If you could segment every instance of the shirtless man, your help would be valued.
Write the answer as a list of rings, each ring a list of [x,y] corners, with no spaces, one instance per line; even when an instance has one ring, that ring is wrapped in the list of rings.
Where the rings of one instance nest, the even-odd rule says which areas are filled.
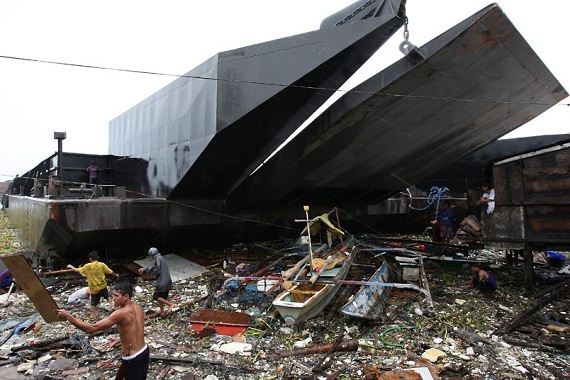
[[[461,221],[456,232],[454,236],[450,242],[457,242],[459,233],[464,233],[466,237],[478,238],[482,237],[481,224],[478,219],[475,215],[468,215]]]
[[[497,289],[497,285],[496,281],[493,276],[486,271],[473,264],[471,267],[471,272],[474,274],[469,284],[469,288],[472,288],[475,295],[482,297],[493,294]]]
[[[145,318],[143,310],[141,306],[132,302],[131,298],[133,294],[133,290],[131,285],[127,283],[117,283],[112,293],[114,305],[120,309],[114,311],[111,315],[95,323],[88,323],[78,319],[65,310],[61,309],[55,310],[60,319],[68,321],[79,329],[89,334],[110,328],[116,324],[119,334],[119,339],[115,339],[108,344],[112,347],[121,346],[122,362],[116,377],[116,379],[142,380],[146,379],[148,370],[150,353],[148,345],[144,342],[144,322]]]

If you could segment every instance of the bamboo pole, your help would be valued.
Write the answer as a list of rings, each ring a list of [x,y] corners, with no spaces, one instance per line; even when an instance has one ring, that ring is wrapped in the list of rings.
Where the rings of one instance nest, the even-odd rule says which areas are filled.
[[[336,253],[329,256],[324,264],[317,270],[313,274],[309,280],[312,285],[316,282],[320,275],[322,273],[326,270],[328,266],[336,257],[338,253]]]
[[[310,259],[310,270],[311,276],[313,273],[313,256],[311,240],[311,234],[310,229],[309,216],[308,212],[309,210],[309,206],[305,204],[304,209],[306,215],[307,229],[308,240],[308,244]]]
[[[62,269],[64,270],[59,270],[47,272],[40,272],[39,274],[42,276],[54,275],[68,273],[75,271],[72,269]]]
[[[338,211],[338,210],[335,206],[334,211],[335,209],[335,213],[338,229],[342,231],[342,229],[340,225],[340,221]],[[340,236],[341,246],[344,245],[343,237],[342,233]]]
[[[285,282],[287,280],[297,273],[310,258],[311,257],[307,256],[301,260],[293,267],[287,270],[282,272],[282,277]],[[327,247],[327,244],[323,244],[322,246],[317,249],[314,253],[317,254]]]

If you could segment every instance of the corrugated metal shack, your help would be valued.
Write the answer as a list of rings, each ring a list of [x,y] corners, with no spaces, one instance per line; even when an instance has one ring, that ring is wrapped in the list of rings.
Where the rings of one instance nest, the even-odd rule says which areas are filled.
[[[492,164],[492,174],[494,181],[496,207],[492,215],[482,214],[485,232],[485,246],[514,252],[515,255],[524,251],[527,291],[532,292],[534,282],[533,259],[533,251],[558,250],[566,250],[570,248],[570,139],[555,145],[527,153],[500,160]]]

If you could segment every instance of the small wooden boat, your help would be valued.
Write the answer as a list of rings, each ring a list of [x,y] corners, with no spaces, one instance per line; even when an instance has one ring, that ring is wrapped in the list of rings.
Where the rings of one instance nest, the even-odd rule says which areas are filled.
[[[368,281],[371,284],[362,285],[358,292],[352,296],[350,300],[341,308],[341,312],[348,316],[372,320],[380,319],[383,313],[386,302],[390,294],[392,288],[381,284],[390,283],[391,273],[391,269],[387,262],[383,262],[379,269],[372,275]]]
[[[287,325],[294,325],[300,323],[316,316],[322,312],[339,290],[341,285],[338,281],[344,280],[357,253],[357,249],[353,248],[349,253],[345,253],[343,249],[335,254],[338,255],[344,255],[342,265],[331,269],[324,269],[315,280],[315,275],[305,277],[295,280],[296,284],[289,289],[282,292],[274,299],[273,304]]]

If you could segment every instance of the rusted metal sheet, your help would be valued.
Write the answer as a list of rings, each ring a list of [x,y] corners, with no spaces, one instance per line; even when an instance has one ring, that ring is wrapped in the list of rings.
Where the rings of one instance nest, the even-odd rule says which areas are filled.
[[[525,216],[523,206],[501,206],[497,205],[493,214],[489,215],[482,213],[481,220],[484,226],[483,231],[483,238],[485,242],[485,246],[489,248],[502,249],[524,249],[524,241],[527,237],[525,225]],[[497,193],[497,187],[495,189]]]
[[[563,144],[557,147],[545,149],[500,161],[494,165],[493,174],[495,185],[497,205],[538,205],[561,204],[570,204],[570,155],[570,144]]]
[[[534,205],[525,207],[525,211],[526,225],[528,226],[527,237],[530,240],[559,242],[560,241],[570,242],[570,205],[563,205],[551,204],[549,205]]]
[[[8,268],[20,287],[30,299],[42,317],[47,322],[56,322],[60,321],[59,317],[53,311],[59,308],[41,281],[28,262],[23,254],[1,256],[1,258],[6,267]]]
[[[563,150],[548,151],[542,154],[526,158],[521,162],[523,166],[523,175],[525,194],[525,203],[540,204],[570,204],[570,147]]]
[[[512,157],[496,162],[493,167],[493,174],[497,203],[494,213],[490,216],[485,216],[483,220],[485,227],[485,236],[491,241],[491,245],[497,245],[494,241],[511,239],[514,245],[520,246],[525,243],[537,244],[553,247],[570,245],[570,144],[564,143],[558,145]]]

